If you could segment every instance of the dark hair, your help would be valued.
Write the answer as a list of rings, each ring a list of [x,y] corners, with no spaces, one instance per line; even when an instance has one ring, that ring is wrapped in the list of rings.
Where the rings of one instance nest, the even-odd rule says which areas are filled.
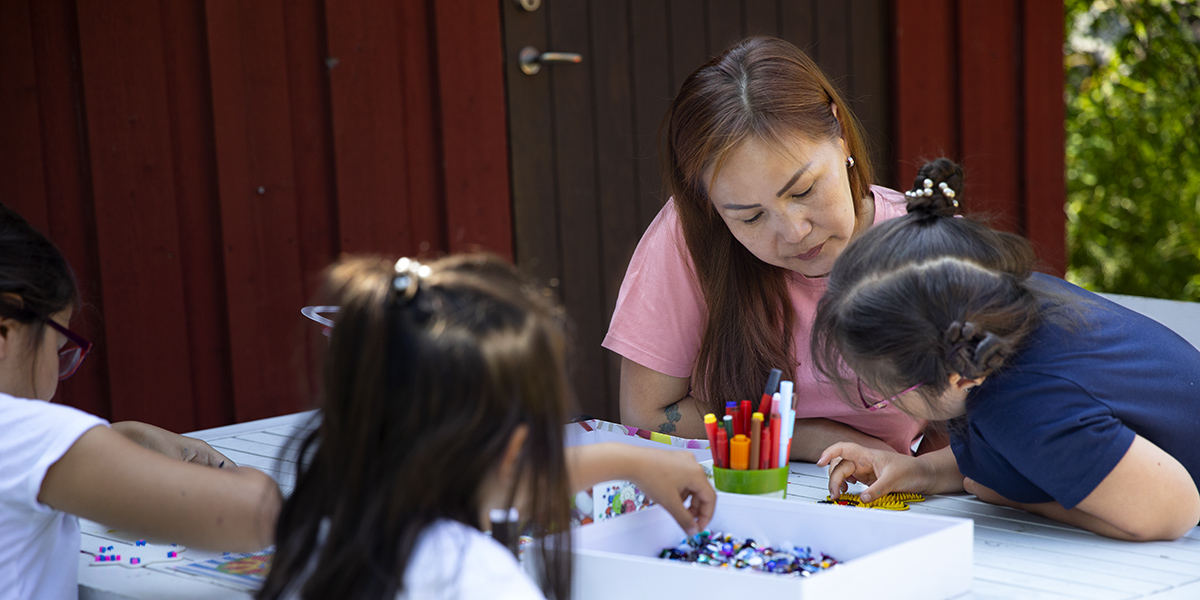
[[[848,401],[858,403],[854,378],[842,365],[850,367],[864,385],[886,396],[919,383],[919,392],[927,400],[936,399],[947,389],[952,372],[971,379],[998,371],[1045,318],[1058,318],[1058,309],[1071,301],[1040,286],[1030,277],[1037,259],[1029,242],[1018,235],[997,231],[977,221],[956,216],[963,204],[962,168],[947,159],[938,159],[922,167],[908,196],[908,215],[878,224],[851,242],[838,258],[829,276],[828,289],[819,303],[810,343],[816,371],[834,382]]]
[[[397,289],[394,263],[378,258],[347,258],[329,269],[321,301],[339,305],[324,366],[320,425],[295,448],[301,465],[294,492],[284,505],[277,525],[275,562],[258,598],[277,598],[294,593],[303,598],[391,598],[403,588],[404,575],[420,533],[438,519],[451,519],[481,529],[479,483],[495,470],[515,430],[523,425],[529,430],[514,471],[529,498],[524,517],[535,535],[551,537],[551,545],[541,544],[542,590],[550,597],[566,598],[570,587],[570,554],[548,548],[570,549],[569,496],[563,445],[568,387],[564,376],[563,311],[503,261],[490,255],[461,255],[435,260],[411,288]]]
[[[7,207],[0,205],[0,294],[13,294],[20,298],[19,302],[0,295],[0,316],[13,319],[30,327],[29,343],[35,358],[32,368],[36,371],[36,352],[42,344],[44,323],[40,317],[48,318],[70,307],[78,308],[79,295],[75,275],[58,248],[44,235],[27,222],[24,218]]]
[[[710,167],[716,172],[728,155],[748,140],[756,139],[781,148],[794,138],[832,142],[842,138],[857,164],[848,173],[856,220],[862,220],[871,197],[872,172],[866,145],[851,110],[822,72],[805,53],[788,42],[772,38],[748,38],[689,74],[666,114],[661,137],[664,177],[669,195],[673,195],[686,241],[707,306],[707,320],[693,377],[694,394],[719,412],[725,401],[747,396],[761,385],[761,377],[772,368],[792,369],[797,363],[793,340],[795,312],[786,288],[785,270],[762,262],[738,242],[711,203],[703,176]],[[837,119],[830,108],[837,107]]]

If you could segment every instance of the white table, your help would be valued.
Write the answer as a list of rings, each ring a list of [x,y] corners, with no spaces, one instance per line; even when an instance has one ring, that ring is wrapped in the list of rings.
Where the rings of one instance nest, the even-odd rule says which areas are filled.
[[[1152,596],[1156,600],[1200,599],[1200,527],[1175,542],[1130,543],[1112,540],[1019,511],[986,504],[967,494],[932,497],[911,507],[914,512],[972,518],[975,524],[974,583],[969,599],[1008,598],[1031,599],[1046,598],[1124,599]],[[79,574],[81,600],[111,600],[171,598],[192,600],[251,599],[251,594],[218,585],[204,578],[178,573],[160,564],[137,569],[90,566],[90,557],[81,554]],[[289,493],[296,465],[277,461],[281,451],[309,420],[311,413],[301,413],[193,433],[241,465],[258,468],[269,474]],[[825,470],[806,463],[792,463],[787,498],[799,501],[817,501],[827,496]],[[216,555],[188,550],[189,560],[204,559]]]
[[[79,565],[79,595],[81,600],[171,599],[176,600],[252,600],[252,594],[230,586],[216,583],[207,578],[176,572],[173,567],[176,563],[160,563],[132,569],[116,565],[94,566],[92,556],[81,553]],[[202,439],[241,466],[253,467],[263,471],[279,483],[285,495],[290,494],[295,474],[295,463],[278,460],[285,448],[310,420],[312,412],[305,412],[196,432],[186,435]],[[188,549],[183,555],[188,562],[215,558],[221,554]],[[93,545],[85,534],[84,545]]]

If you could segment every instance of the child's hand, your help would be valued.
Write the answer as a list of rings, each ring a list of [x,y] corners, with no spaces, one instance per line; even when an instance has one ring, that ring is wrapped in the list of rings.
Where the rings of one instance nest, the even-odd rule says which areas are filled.
[[[891,492],[900,491],[921,493],[925,491],[926,483],[925,470],[919,459],[894,452],[868,448],[849,442],[841,442],[831,446],[824,451],[816,464],[821,467],[837,462],[830,470],[829,488],[830,496],[835,498],[848,489],[848,483],[860,482],[870,486],[859,495],[863,502],[870,502]]]
[[[169,457],[206,466],[221,468],[236,466],[232,461],[201,440],[185,437],[146,423],[131,421],[112,423],[112,429],[120,433],[132,441],[144,447]]]
[[[617,479],[632,481],[651,499],[664,507],[688,534],[692,535],[704,529],[711,519],[715,508],[716,495],[704,472],[691,453],[684,451],[660,449],[611,442],[566,448],[567,465],[573,492],[588,489],[600,482]],[[690,497],[691,501],[687,508],[683,502]]]
[[[630,477],[648,497],[664,507],[675,519],[689,536],[702,531],[709,523],[715,508],[716,494],[709,482],[703,469],[689,452],[641,448],[636,449],[644,453],[635,462],[637,469]],[[689,496],[691,500],[689,507],[684,507],[684,502]]]

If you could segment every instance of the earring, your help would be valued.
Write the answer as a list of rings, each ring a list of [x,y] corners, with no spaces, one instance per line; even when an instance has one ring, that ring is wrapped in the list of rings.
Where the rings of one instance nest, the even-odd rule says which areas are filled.
[[[846,161],[846,167],[849,168],[853,168],[855,165],[855,159],[851,156],[847,156]]]

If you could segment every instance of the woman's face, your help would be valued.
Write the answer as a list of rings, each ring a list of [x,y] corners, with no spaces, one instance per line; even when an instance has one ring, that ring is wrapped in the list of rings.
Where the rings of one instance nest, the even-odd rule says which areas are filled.
[[[705,181],[711,181],[710,200],[736,239],[756,257],[766,263],[812,277],[828,275],[836,258],[848,244],[855,230],[854,200],[850,190],[844,141],[840,139],[817,142],[800,138],[779,149],[756,139],[750,139],[731,151],[714,182],[712,166],[704,174]]]

